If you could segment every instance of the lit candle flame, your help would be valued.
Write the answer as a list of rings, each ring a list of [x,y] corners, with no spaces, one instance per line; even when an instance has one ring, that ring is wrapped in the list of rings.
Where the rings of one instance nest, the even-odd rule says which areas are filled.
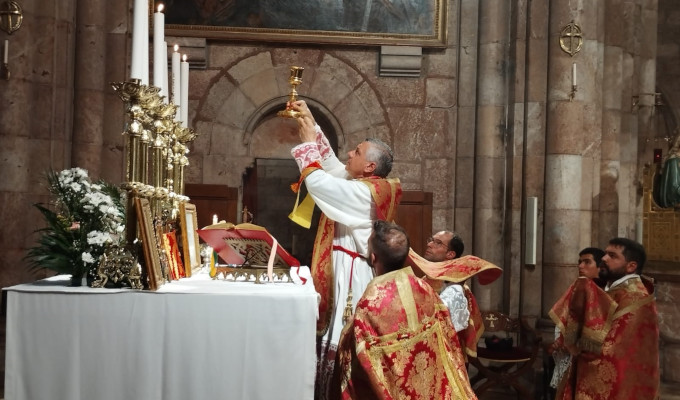
[[[162,3],[158,5],[158,12],[162,12],[164,8],[164,6]]]
[[[180,45],[176,44],[173,46],[174,52],[178,52],[179,48],[179,46]]]
[[[183,54],[182,59],[185,63],[187,60],[187,55],[185,54]]]

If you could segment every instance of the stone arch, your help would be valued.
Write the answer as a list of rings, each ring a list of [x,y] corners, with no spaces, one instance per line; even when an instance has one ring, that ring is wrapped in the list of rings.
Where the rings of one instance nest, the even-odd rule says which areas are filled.
[[[284,108],[289,96],[281,96],[272,99],[261,105],[250,117],[246,125],[243,135],[242,142],[248,149],[248,153],[254,157],[265,157],[275,155],[281,155],[289,158],[288,150],[298,143],[297,134],[297,123],[292,120],[283,119],[277,116],[278,112]],[[325,105],[311,98],[300,96],[299,98],[306,101],[316,121],[322,129],[329,140],[334,151],[344,147],[344,134],[340,124],[331,111],[327,109]],[[271,137],[264,138],[260,137],[262,132],[281,132],[275,136],[284,148],[272,151],[266,151],[272,148],[272,142]],[[269,125],[262,130],[263,125]]]
[[[231,161],[209,162],[207,167],[229,165],[231,171],[224,173],[235,174],[234,168],[242,171],[258,157],[257,150],[252,148],[253,134],[259,125],[269,120],[275,112],[284,107],[290,88],[287,81],[289,74],[289,60],[279,60],[275,49],[268,49],[248,56],[223,69],[219,75],[213,79],[197,109],[195,116],[197,131],[210,132],[210,142],[204,144],[203,156],[222,157]],[[304,62],[297,64],[305,67],[302,85],[297,88],[301,98],[307,100],[311,108],[315,108],[317,122],[327,121],[326,133],[337,135],[338,153],[342,158],[347,148],[370,136],[377,137],[388,143],[392,143],[392,135],[387,122],[387,112],[378,93],[358,68],[328,53],[319,50],[304,55]],[[234,183],[234,178],[226,180]]]
[[[305,262],[311,251],[314,231],[295,226],[286,218],[296,198],[287,186],[298,178],[298,169],[290,155],[290,148],[299,143],[296,121],[276,117],[276,113],[284,108],[290,88],[288,81],[291,62],[304,67],[303,82],[297,89],[300,98],[305,99],[338,155],[344,159],[349,146],[353,146],[367,137],[377,137],[388,143],[392,143],[392,136],[387,124],[387,113],[379,96],[358,66],[353,66],[329,53],[319,50],[300,50],[296,53],[299,60],[292,60],[275,49],[267,49],[250,54],[225,67],[213,77],[198,105],[193,124],[199,134],[206,134],[195,141],[197,172],[191,172],[204,175],[198,182],[224,184],[239,188],[243,203],[251,210],[255,210],[255,223],[266,227],[278,239],[282,245]],[[268,201],[267,207],[260,207],[262,201]]]

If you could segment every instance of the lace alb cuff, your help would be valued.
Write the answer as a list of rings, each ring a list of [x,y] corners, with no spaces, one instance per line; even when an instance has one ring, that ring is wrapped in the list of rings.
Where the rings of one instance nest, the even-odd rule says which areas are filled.
[[[306,142],[296,146],[291,150],[291,154],[294,158],[298,166],[300,171],[301,171],[308,166],[314,162],[319,161],[321,158],[317,144],[312,142]]]

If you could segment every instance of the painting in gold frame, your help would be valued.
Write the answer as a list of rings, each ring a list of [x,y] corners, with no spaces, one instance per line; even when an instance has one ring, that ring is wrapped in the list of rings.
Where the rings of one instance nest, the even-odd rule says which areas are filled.
[[[150,3],[150,14],[162,2],[165,6],[166,36],[182,36],[203,37],[211,39],[290,42],[305,43],[327,43],[357,45],[403,45],[445,48],[448,0],[423,0],[415,2],[406,0],[377,1],[371,0],[256,0],[155,0]]]
[[[147,273],[149,290],[155,291],[164,283],[161,269],[160,252],[155,232],[151,207],[148,199],[135,197],[135,206],[139,227],[140,237],[144,253],[145,267]]]
[[[187,277],[190,277],[192,273],[200,268],[200,252],[199,237],[197,231],[197,215],[195,205],[190,203],[181,203],[180,208],[180,225],[182,234],[183,254],[185,273]]]
[[[168,280],[178,280],[183,277],[186,277],[182,257],[180,254],[179,247],[177,240],[177,236],[175,230],[167,233],[162,234],[163,251],[167,260],[168,268]]]

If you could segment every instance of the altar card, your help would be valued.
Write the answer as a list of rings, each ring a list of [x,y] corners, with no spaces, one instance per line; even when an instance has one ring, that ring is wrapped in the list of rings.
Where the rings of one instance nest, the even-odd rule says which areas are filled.
[[[222,260],[227,264],[266,268],[275,238],[264,228],[257,225],[247,223],[236,225],[229,223],[221,223],[211,225],[197,231],[200,237],[214,249]],[[292,266],[299,266],[300,262],[281,246],[277,245],[273,268],[288,268]]]

